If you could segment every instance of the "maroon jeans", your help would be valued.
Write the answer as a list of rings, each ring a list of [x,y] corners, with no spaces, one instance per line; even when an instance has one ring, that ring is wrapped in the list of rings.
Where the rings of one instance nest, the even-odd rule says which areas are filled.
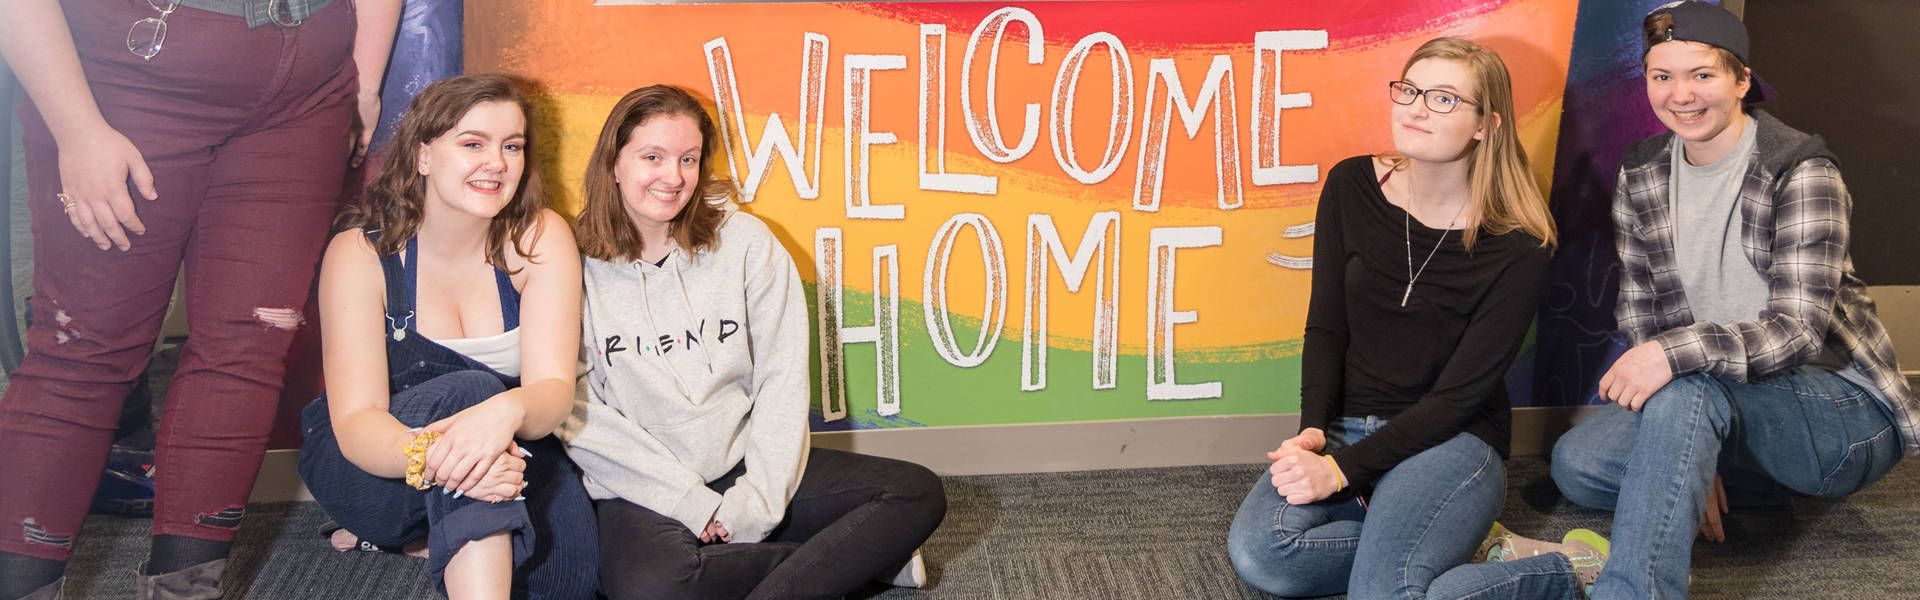
[[[258,318],[256,308],[303,310],[341,191],[357,82],[351,52],[356,17],[350,0],[338,0],[296,27],[246,29],[243,19],[182,7],[170,17],[165,49],[148,64],[126,50],[128,26],[157,13],[145,0],[67,0],[66,13],[86,75],[103,116],[141,151],[154,176],[159,200],[147,201],[129,189],[147,234],[133,237],[131,251],[99,250],[72,227],[54,195],[61,190],[57,146],[31,102],[20,109],[34,243],[33,322],[26,335],[27,354],[0,404],[0,551],[56,560],[68,559],[105,462],[123,399],[149,360],[179,268],[184,263],[189,334],[165,402],[157,439],[154,533],[221,541],[232,540],[261,463],[284,375],[283,361],[295,330]]]

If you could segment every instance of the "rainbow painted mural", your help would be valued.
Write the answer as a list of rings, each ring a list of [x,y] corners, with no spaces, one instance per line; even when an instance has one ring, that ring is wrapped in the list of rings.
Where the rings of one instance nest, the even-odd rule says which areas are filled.
[[[541,136],[558,144],[539,166],[569,211],[578,205],[579,173],[608,109],[628,90],[655,82],[682,86],[708,102],[724,128],[723,171],[742,185],[741,208],[772,223],[810,286],[816,324],[814,430],[1030,423],[1297,412],[1299,356],[1307,300],[1314,207],[1323,174],[1343,157],[1390,150],[1385,88],[1412,49],[1433,36],[1468,36],[1501,52],[1513,74],[1521,135],[1543,189],[1550,188],[1578,4],[1576,0],[1464,2],[1390,0],[849,3],[642,6],[474,0],[466,3],[465,62],[467,72],[505,71],[537,79],[552,92],[551,112],[537,116]]]

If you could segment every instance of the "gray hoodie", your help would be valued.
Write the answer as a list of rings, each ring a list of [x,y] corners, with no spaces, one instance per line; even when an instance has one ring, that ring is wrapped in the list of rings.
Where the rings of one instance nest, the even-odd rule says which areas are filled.
[[[584,258],[583,361],[573,414],[560,431],[593,499],[621,498],[673,518],[696,533],[717,518],[737,542],[760,542],[780,522],[803,471],[808,447],[808,384],[809,320],[801,282],[791,258],[762,220],[736,211],[723,220],[716,248],[696,255],[675,248],[660,267],[643,261],[614,263]],[[705,487],[745,460],[746,473],[722,494]]]

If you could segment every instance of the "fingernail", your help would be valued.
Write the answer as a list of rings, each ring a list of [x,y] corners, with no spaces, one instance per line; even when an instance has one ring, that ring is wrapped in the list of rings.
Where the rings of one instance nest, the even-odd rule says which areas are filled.
[[[458,499],[464,495],[464,491],[455,491],[452,496],[453,499]]]
[[[515,501],[523,501],[526,499],[525,496],[517,496],[511,500]]]
[[[450,493],[450,490],[444,487],[442,487],[441,492],[444,496]]]
[[[529,458],[532,456],[531,452],[522,447],[521,449],[522,457],[525,458]]]
[[[407,430],[406,433],[417,433],[423,430],[425,428],[418,427]]]

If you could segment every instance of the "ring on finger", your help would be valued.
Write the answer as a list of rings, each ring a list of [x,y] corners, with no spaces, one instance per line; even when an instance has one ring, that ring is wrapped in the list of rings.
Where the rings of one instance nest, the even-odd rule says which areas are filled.
[[[79,203],[66,193],[62,192],[60,193],[56,193],[56,197],[63,208],[63,212],[70,213],[72,208],[73,208]]]

